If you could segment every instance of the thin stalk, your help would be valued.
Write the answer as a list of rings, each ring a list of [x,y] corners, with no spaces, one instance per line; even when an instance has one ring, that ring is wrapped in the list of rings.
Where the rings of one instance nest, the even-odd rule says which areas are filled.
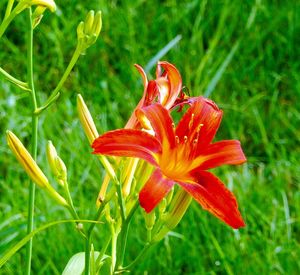
[[[5,18],[2,22],[0,26],[0,39],[4,33],[11,22],[15,17],[17,14],[15,8],[9,15],[9,16]]]
[[[1,74],[7,79],[11,82],[19,87],[24,90],[31,91],[28,87],[28,84],[25,82],[19,80],[14,77],[8,73],[3,69],[0,66],[0,74]]]
[[[85,275],[89,275],[90,271],[90,260],[91,242],[92,232],[95,226],[95,224],[91,224],[87,232],[86,237],[85,254]],[[103,201],[98,210],[94,220],[97,221],[98,221],[106,204],[106,201]]]
[[[28,8],[28,30],[27,47],[28,51],[27,58],[27,73],[29,88],[31,89],[32,101],[32,114],[33,112],[32,119],[32,157],[36,160],[37,152],[38,130],[38,116],[34,115],[34,112],[37,108],[36,94],[35,91],[33,77],[33,35],[32,20],[31,18],[32,12],[31,8]],[[33,231],[34,219],[35,192],[35,185],[31,180],[29,188],[29,198],[28,211],[27,230],[27,234],[29,234]],[[27,244],[26,253],[26,261],[25,274],[29,275],[31,271],[32,246],[32,237]]]
[[[9,17],[9,16],[11,13],[12,8],[14,3],[14,0],[8,0],[8,2],[4,18],[4,20]]]
[[[60,94],[59,92],[65,82],[72,70],[77,61],[80,56],[82,50],[80,46],[78,44],[69,63],[63,75],[55,89],[52,92],[50,96],[44,104],[44,105],[38,108],[35,112],[35,114],[39,114],[45,110],[53,103],[57,100]]]
[[[126,219],[122,225],[122,228],[120,234],[120,240],[118,244],[118,254],[116,266],[119,269],[123,265],[125,254],[127,242],[129,228],[131,220],[132,217],[139,205],[139,201],[137,200],[130,211]]]
[[[117,243],[118,235],[115,230],[114,226],[111,223],[111,233],[112,237],[111,242],[111,262],[112,260],[111,267],[111,274],[113,275],[115,270],[117,257]]]
[[[122,270],[127,271],[125,270],[129,270],[129,271],[144,258],[145,255],[152,246],[155,243],[148,243],[150,242],[146,243],[144,247],[138,255],[134,260],[134,261],[129,264],[129,265],[125,267],[120,269],[120,271]]]
[[[115,183],[117,184],[117,188],[118,200],[119,205],[121,214],[122,223],[124,223],[126,219],[126,214],[125,205],[122,192],[120,182]]]

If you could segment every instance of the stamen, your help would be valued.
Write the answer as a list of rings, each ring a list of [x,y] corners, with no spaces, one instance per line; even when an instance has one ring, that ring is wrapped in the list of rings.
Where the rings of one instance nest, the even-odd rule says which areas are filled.
[[[175,139],[175,140],[178,145],[180,141],[178,136],[176,134]]]
[[[195,138],[198,142],[199,135],[199,131],[200,132],[202,126],[203,126],[202,122],[201,124],[199,124],[196,130]]]
[[[186,136],[184,136],[184,143],[186,143],[188,139],[188,137]]]
[[[190,131],[193,125],[194,119],[194,113],[192,113],[190,122],[189,123],[189,127],[188,125],[189,129]]]
[[[174,130],[175,126],[175,123],[172,123],[172,127]]]

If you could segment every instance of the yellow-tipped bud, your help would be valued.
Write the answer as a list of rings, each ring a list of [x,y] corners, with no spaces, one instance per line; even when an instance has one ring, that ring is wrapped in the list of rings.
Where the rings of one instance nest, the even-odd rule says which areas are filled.
[[[93,33],[98,37],[101,31],[102,27],[102,15],[101,11],[98,11],[95,16],[93,24]]]
[[[28,175],[32,180],[35,183],[40,187],[46,190],[50,195],[53,198],[60,204],[66,207],[68,204],[64,198],[58,194],[54,188],[50,184],[47,178],[32,157],[18,138],[11,131],[7,131],[6,134],[7,142],[9,146],[19,162],[21,164]]]
[[[51,170],[54,176],[58,181],[61,184],[65,184],[67,180],[67,169],[64,163],[61,158],[57,155],[57,152],[51,141],[48,141],[47,146],[47,151],[46,149],[48,162],[49,163]]]
[[[92,30],[94,19],[94,11],[92,10],[90,11],[89,11],[86,17],[84,24],[84,32],[87,34],[92,34]]]
[[[77,36],[78,40],[80,40],[84,38],[85,37],[84,30],[84,22],[82,21],[78,24],[77,29]]]
[[[77,29],[78,46],[82,53],[83,52],[89,47],[96,42],[97,39],[101,31],[102,26],[102,22],[101,13],[99,10],[95,15],[95,11],[89,11],[84,22],[82,20],[79,24],[77,28]]]
[[[177,191],[177,192],[172,200],[169,211],[166,215],[164,219],[165,221],[161,229],[158,234],[154,237],[152,241],[155,242],[159,241],[159,240],[163,239],[166,234],[177,226],[186,212],[192,200],[192,198],[186,191],[181,188],[181,189]]]
[[[79,93],[77,96],[77,108],[79,116],[80,121],[83,128],[88,139],[90,144],[94,143],[93,142],[99,135],[92,117],[81,95]]]
[[[23,167],[26,172],[33,181],[42,188],[46,188],[49,184],[47,177],[44,174],[32,157],[18,138],[11,131],[7,131],[6,133],[7,143],[19,162]]]
[[[47,8],[52,12],[54,12],[56,9],[56,5],[54,1],[52,0],[20,0],[17,6],[16,7],[16,13],[20,13],[21,12],[25,9],[31,6],[35,5]]]
[[[86,135],[91,145],[93,142],[99,135],[92,117],[81,95],[79,93],[77,96],[77,108],[80,121]],[[105,168],[108,174],[111,179],[115,178],[116,176],[115,172],[112,166],[105,156],[101,155],[98,156],[98,157],[102,164]],[[108,180],[101,190],[98,197],[97,204],[98,205],[100,200],[104,199],[106,191],[109,182],[109,178]]]

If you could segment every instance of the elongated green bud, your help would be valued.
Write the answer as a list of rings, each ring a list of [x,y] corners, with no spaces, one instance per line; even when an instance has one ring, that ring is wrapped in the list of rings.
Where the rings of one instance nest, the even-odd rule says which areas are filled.
[[[60,157],[58,155],[56,150],[51,141],[48,141],[47,146],[47,150],[46,150],[48,162],[50,166],[52,172],[54,176],[60,184],[64,185],[67,181],[67,169],[64,163]]]
[[[92,10],[90,11],[89,11],[86,17],[84,24],[84,33],[89,34],[91,34],[93,29],[94,15],[94,11]]]
[[[166,215],[164,221],[165,219],[165,221],[161,229],[158,234],[155,235],[152,241],[156,242],[164,238],[165,235],[170,231],[176,227],[181,220],[189,206],[192,200],[192,198],[186,191],[181,188],[177,191],[177,192],[172,200],[170,207],[170,209]]]
[[[148,213],[145,211],[143,211],[143,215],[145,220],[145,225],[147,230],[150,231],[152,230],[155,223],[156,217],[155,211],[150,211],[152,212]]]

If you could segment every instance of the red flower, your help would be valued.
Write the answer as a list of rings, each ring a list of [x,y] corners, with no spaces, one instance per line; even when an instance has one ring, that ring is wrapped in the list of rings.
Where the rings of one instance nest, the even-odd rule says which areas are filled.
[[[245,225],[239,211],[235,197],[218,178],[206,170],[225,164],[237,165],[245,162],[246,159],[240,146],[240,142],[236,140],[227,140],[211,143],[219,127],[223,112],[211,101],[202,97],[198,97],[193,102],[176,127],[168,111],[161,104],[157,103],[137,110],[136,114],[142,125],[151,124],[155,136],[151,135],[143,131],[134,129],[122,129],[108,132],[95,140],[92,146],[95,154],[135,157],[143,159],[155,166],[155,170],[140,192],[139,197],[141,206],[149,213],[154,208],[170,190],[176,182],[187,192],[205,209],[235,229]]]
[[[156,79],[148,81],[146,74],[141,66],[135,65],[142,77],[144,86],[144,92],[143,96],[129,120],[124,128],[139,128],[139,124],[135,112],[136,110],[149,105],[153,103],[157,99],[166,109],[170,109],[173,105],[177,98],[181,90],[182,86],[182,80],[179,72],[175,66],[165,61],[160,61],[162,62],[158,62],[156,70]],[[162,73],[162,67],[165,70]]]

